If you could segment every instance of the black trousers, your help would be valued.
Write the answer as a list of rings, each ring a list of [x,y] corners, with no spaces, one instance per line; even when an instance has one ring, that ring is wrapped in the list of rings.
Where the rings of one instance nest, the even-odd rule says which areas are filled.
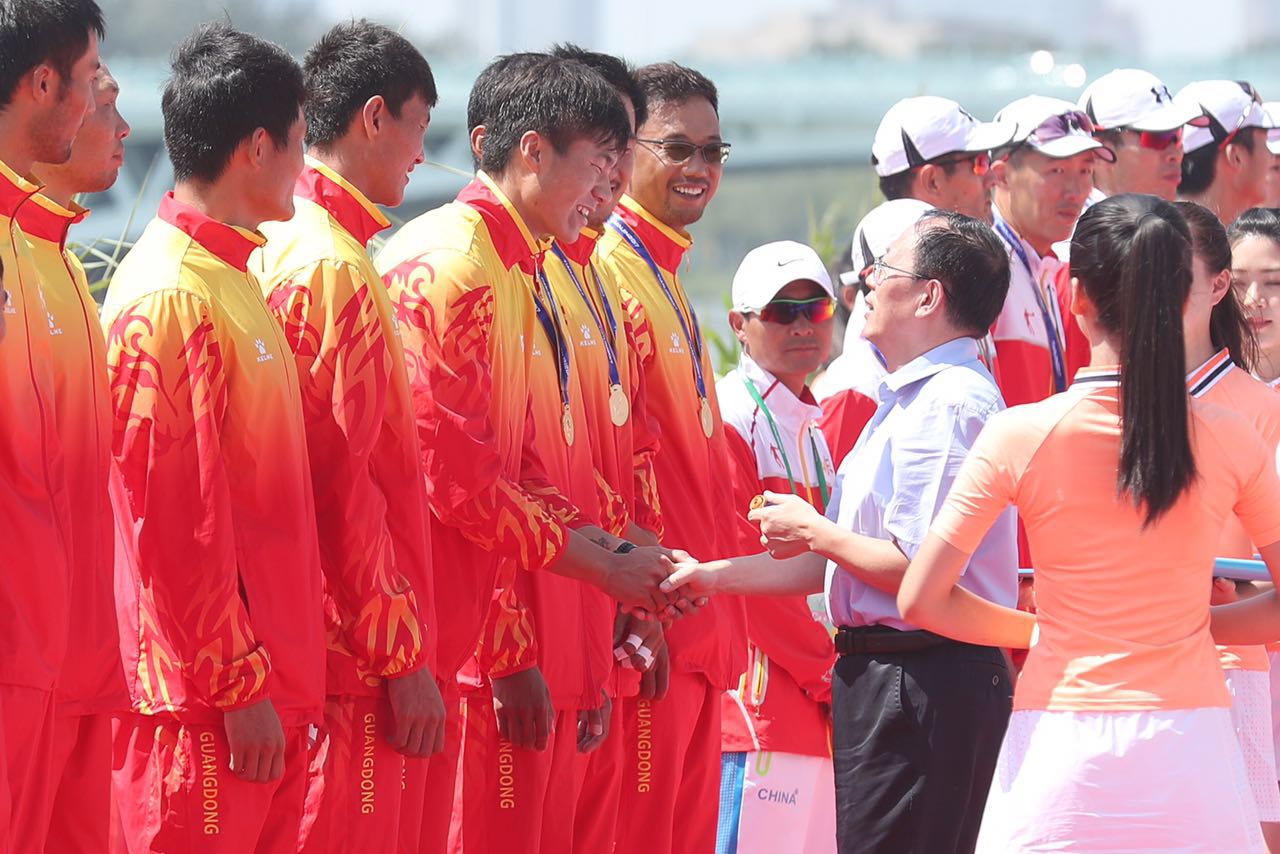
[[[840,656],[834,668],[832,696],[834,765],[836,788],[838,847],[840,854],[879,852],[886,854],[973,852],[988,791],[1011,710],[1012,681],[1003,653],[993,648],[950,642],[906,653],[865,653]]]

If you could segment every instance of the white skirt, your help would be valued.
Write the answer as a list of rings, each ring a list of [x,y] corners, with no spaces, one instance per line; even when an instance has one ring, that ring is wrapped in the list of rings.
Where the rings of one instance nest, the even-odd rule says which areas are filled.
[[[1278,786],[1273,739],[1269,672],[1226,668],[1224,672],[1228,689],[1232,696],[1231,717],[1241,749],[1244,764],[1259,819],[1265,822],[1280,822],[1280,784]]]
[[[1009,852],[1220,852],[1224,854],[1266,853],[1257,816],[1228,708],[1143,712],[1015,711],[1011,717],[990,790],[976,851],[998,854]]]

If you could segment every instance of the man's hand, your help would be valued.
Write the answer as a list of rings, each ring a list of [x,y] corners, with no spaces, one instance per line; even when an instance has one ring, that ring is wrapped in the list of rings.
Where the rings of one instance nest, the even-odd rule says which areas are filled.
[[[655,662],[657,653],[666,645],[662,624],[656,620],[643,618],[628,613],[621,615],[615,626],[614,650],[615,656],[622,665],[643,673],[651,669]]]
[[[762,534],[761,541],[772,557],[781,560],[809,552],[814,524],[825,518],[810,504],[799,496],[782,494],[767,491],[762,494],[766,504],[748,512],[748,519],[759,524]]]
[[[662,699],[666,696],[669,686],[670,663],[669,658],[669,647],[665,646],[657,653],[653,667],[642,675],[639,696],[642,699],[657,701]]]
[[[492,685],[494,708],[500,735],[518,748],[541,751],[546,749],[550,737],[554,731],[555,714],[546,683],[537,667],[493,680]]]
[[[641,608],[656,614],[661,612],[669,603],[668,597],[659,591],[659,586],[675,568],[665,549],[652,547],[638,547],[625,554],[610,554],[610,562],[603,580],[603,590],[625,607]]]
[[[432,674],[426,667],[411,673],[387,679],[387,691],[395,730],[389,734],[388,741],[398,752],[411,757],[425,757],[443,750],[446,712],[443,699]]]
[[[265,699],[246,707],[224,712],[224,727],[230,750],[230,766],[233,773],[246,782],[265,783],[277,780],[283,776],[284,766],[285,739],[281,723],[270,700]]]
[[[583,710],[578,711],[578,730],[577,749],[579,753],[586,754],[595,750],[606,740],[609,734],[612,706],[612,699],[603,691],[603,705],[597,709]]]

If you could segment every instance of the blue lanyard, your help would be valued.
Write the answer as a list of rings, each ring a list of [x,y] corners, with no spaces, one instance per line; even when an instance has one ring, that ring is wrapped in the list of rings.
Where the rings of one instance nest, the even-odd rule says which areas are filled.
[[[611,386],[621,386],[615,345],[617,326],[597,274],[596,281],[610,325],[610,332],[606,332],[603,322],[594,302],[587,293],[572,267],[571,263],[558,244],[553,244],[552,249],[563,264],[571,280],[590,311],[603,340],[608,361],[609,381]]]
[[[685,314],[670,288],[661,270],[632,228],[616,214],[610,217],[608,223],[649,266],[676,314],[689,347],[692,358],[697,393],[702,400],[707,400],[707,392],[702,366],[702,340],[695,315],[686,320]],[[688,312],[693,315],[692,308]],[[692,332],[690,326],[692,320]]]
[[[556,352],[558,365],[558,380],[561,402],[566,409],[570,406],[569,388],[570,370],[570,358],[557,305],[544,271],[540,267],[538,274],[550,306],[549,311],[534,287],[531,291],[537,317]]]
[[[1034,295],[1043,321],[1049,346],[1055,394],[1066,390],[1066,370],[1063,352],[1056,326],[1047,306],[1038,281],[1020,239],[1004,221],[997,219],[993,227],[1016,253],[1032,281]]]

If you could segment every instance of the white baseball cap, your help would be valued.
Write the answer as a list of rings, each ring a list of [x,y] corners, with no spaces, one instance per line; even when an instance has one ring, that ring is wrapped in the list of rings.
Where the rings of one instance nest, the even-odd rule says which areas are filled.
[[[1013,101],[998,112],[995,121],[1018,126],[1012,141],[1025,144],[1048,157],[1062,159],[1092,150],[1108,162],[1114,162],[1115,154],[1092,135],[1093,121],[1073,104],[1062,99],[1036,95],[1031,95]]]
[[[1268,132],[1267,148],[1274,155],[1280,155],[1280,102],[1265,102],[1262,106],[1264,112],[1271,121],[1273,126]]]
[[[853,270],[841,276],[841,283],[845,285],[856,285],[862,272],[878,258],[882,257],[893,243],[909,228],[913,227],[932,206],[916,199],[903,198],[884,202],[874,208],[864,216],[855,229],[851,250]]]
[[[996,124],[980,122],[954,101],[936,96],[921,96],[903,99],[894,104],[882,118],[872,145],[872,162],[878,175],[882,177],[896,174],[951,153],[976,153],[1001,147],[1009,142],[1014,129]]]
[[[1246,127],[1273,128],[1277,124],[1264,111],[1260,99],[1248,84],[1230,80],[1193,81],[1175,95],[1175,102],[1198,108],[1208,120],[1205,126],[1188,125],[1184,131],[1183,150],[1190,153],[1212,143],[1222,144],[1233,133]]]
[[[1082,93],[1077,106],[1089,116],[1098,130],[1125,128],[1141,131],[1161,132],[1175,130],[1203,115],[1198,106],[1176,102],[1166,85],[1152,73],[1138,69],[1116,69],[1094,80]]]
[[[804,244],[789,240],[768,243],[751,250],[742,260],[733,278],[731,292],[734,312],[757,312],[772,301],[780,290],[790,283],[799,280],[813,281],[820,285],[828,295],[834,296],[834,288],[826,267],[814,249]]]

